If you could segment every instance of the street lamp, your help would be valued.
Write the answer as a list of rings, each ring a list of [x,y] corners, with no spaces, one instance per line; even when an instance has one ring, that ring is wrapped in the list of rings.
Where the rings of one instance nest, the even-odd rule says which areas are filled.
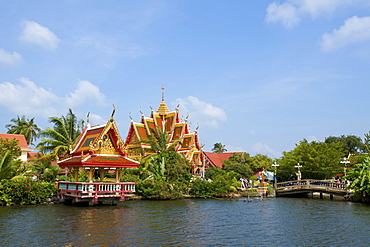
[[[301,167],[303,166],[298,163],[295,167],[297,167],[298,171],[296,175],[297,175],[297,180],[301,180],[301,176],[300,167]]]
[[[344,164],[344,176],[346,176],[346,168],[348,163],[349,165],[350,161],[347,159],[349,158],[344,157],[342,161],[339,162],[343,164]]]
[[[277,182],[277,167],[280,165],[276,163],[276,160],[273,165],[272,163],[273,168],[274,166],[275,174],[275,185]]]

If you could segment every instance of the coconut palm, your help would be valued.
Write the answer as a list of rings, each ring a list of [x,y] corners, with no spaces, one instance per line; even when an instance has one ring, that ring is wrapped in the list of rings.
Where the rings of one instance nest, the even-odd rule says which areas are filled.
[[[9,150],[5,152],[5,154],[1,157],[0,162],[0,181],[3,179],[8,179],[12,178],[15,174],[17,169],[20,165],[20,160],[16,159],[14,159],[14,156],[10,150]]]
[[[24,135],[28,145],[33,144],[33,141],[36,140],[38,133],[41,129],[33,122],[35,118],[27,119],[26,119],[24,115],[21,117],[17,116],[17,118],[10,119],[12,120],[10,121],[14,123],[12,124],[8,124],[4,127],[8,128],[8,134],[17,134]]]
[[[215,143],[214,146],[215,147],[211,150],[215,153],[223,153],[227,151],[228,150],[224,147],[226,146],[221,143]]]
[[[48,121],[54,124],[53,129],[48,127],[44,130],[39,133],[39,136],[42,138],[40,143],[37,146],[38,149],[45,154],[50,154],[50,156],[58,158],[62,156],[67,155],[73,147],[81,133],[83,127],[84,121],[82,120],[78,120],[75,114],[74,114],[70,108],[66,116],[56,117],[50,117]]]
[[[178,141],[174,141],[170,143],[170,137],[167,131],[161,129],[157,127],[156,131],[151,129],[151,135],[148,136],[150,137],[142,142],[149,143],[153,152],[154,153],[145,157],[141,161],[141,166],[145,171],[149,171],[153,175],[156,180],[170,180],[174,177],[173,170],[178,168],[182,168],[177,172],[176,176],[182,175],[183,171],[188,165],[183,155],[180,154],[175,151],[176,147],[182,144]]]

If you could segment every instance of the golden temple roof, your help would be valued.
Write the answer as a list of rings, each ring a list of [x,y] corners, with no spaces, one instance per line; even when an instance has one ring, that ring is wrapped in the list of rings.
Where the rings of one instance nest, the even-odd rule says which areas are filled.
[[[159,107],[157,111],[160,115],[166,115],[170,112],[164,100],[164,88],[162,85],[162,102],[161,102]]]

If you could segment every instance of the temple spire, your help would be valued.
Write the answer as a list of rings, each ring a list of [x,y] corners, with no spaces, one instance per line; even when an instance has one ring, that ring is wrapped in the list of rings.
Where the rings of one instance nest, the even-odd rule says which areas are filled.
[[[162,102],[161,102],[159,107],[157,111],[160,115],[167,115],[169,112],[169,110],[164,100],[164,86],[162,86]]]

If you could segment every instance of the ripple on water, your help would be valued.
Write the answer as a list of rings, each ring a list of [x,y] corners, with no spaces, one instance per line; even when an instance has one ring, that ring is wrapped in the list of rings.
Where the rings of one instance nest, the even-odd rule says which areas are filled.
[[[2,246],[65,246],[70,244],[74,246],[190,246],[264,246],[268,245],[281,246],[296,246],[357,245],[361,246],[368,241],[368,233],[370,218],[370,206],[345,202],[313,199],[274,198],[248,202],[244,200],[187,200],[165,201],[126,201],[115,207],[76,207],[61,205],[44,205],[32,206],[0,207],[0,236],[2,240]]]

